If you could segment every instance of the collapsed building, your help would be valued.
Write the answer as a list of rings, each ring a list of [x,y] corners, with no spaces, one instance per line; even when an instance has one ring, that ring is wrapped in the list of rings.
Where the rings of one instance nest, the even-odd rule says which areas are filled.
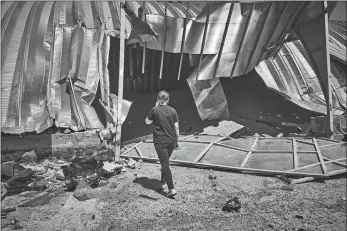
[[[239,79],[251,74],[260,77],[267,87],[291,102],[306,110],[330,117],[343,114],[346,108],[346,22],[331,21],[327,25],[325,17],[326,6],[321,2],[273,2],[239,3],[216,2],[205,4],[146,2],[126,2],[124,77],[124,98],[136,103],[136,99],[163,89],[174,90],[189,88],[199,116],[201,120],[229,120],[232,106],[228,104],[228,86],[223,84],[223,78]],[[66,128],[76,131],[105,128],[111,119],[104,107],[117,108],[118,80],[120,13],[121,7],[119,2],[2,2],[2,60],[1,123],[2,133],[17,134],[35,131],[40,134],[51,127]],[[124,100],[124,119],[131,108],[131,102]],[[329,2],[327,10],[330,15],[336,2]],[[143,120],[134,116],[127,122],[136,124],[136,120]],[[136,137],[138,131],[132,130],[132,137]],[[326,111],[331,105],[331,115]]]
[[[346,22],[327,20],[337,2],[267,2],[245,3],[215,2],[204,3],[152,2],[76,2],[2,2],[1,120],[2,145],[2,175],[9,178],[2,188],[2,197],[33,188],[37,190],[48,190],[51,182],[60,188],[65,180],[66,188],[73,191],[80,184],[73,196],[81,200],[87,200],[96,196],[97,192],[87,187],[89,196],[80,193],[82,186],[98,187],[105,183],[105,179],[125,171],[124,164],[133,169],[142,164],[133,160],[157,161],[152,141],[142,137],[151,133],[151,127],[145,127],[144,119],[149,109],[154,105],[156,94],[163,89],[168,90],[172,96],[171,103],[177,110],[180,118],[180,130],[190,134],[181,137],[183,149],[176,151],[169,161],[180,165],[250,173],[300,177],[290,183],[300,183],[318,179],[324,179],[346,173],[345,143],[329,139],[310,137],[283,137],[279,139],[255,136],[244,139],[230,139],[230,135],[195,134],[214,121],[232,120],[245,126],[269,124],[274,128],[284,124],[296,125],[308,122],[310,116],[322,115],[324,119],[318,126],[323,135],[331,136],[333,117],[346,114]],[[103,146],[95,133],[81,133],[77,131],[108,131],[122,123],[122,141],[140,137],[141,142],[131,141],[136,145],[123,144],[120,163],[110,162],[114,157],[113,149]],[[52,128],[65,129],[77,132],[66,136],[46,136]],[[39,133],[28,138],[18,139],[18,134]],[[116,97],[124,84],[124,101],[122,96]],[[122,114],[118,114],[118,100],[123,106]],[[59,159],[51,163],[48,159],[49,155]],[[15,153],[22,143],[28,146]],[[29,202],[24,202],[20,207],[32,206]],[[122,39],[124,26],[126,42]],[[124,74],[124,83],[118,81]],[[5,133],[13,136],[3,139]],[[91,149],[93,145],[98,147],[97,151]],[[126,21],[121,21],[126,12]],[[69,159],[69,163],[60,159]],[[56,155],[51,155],[56,148]],[[46,197],[46,192],[40,196]]]

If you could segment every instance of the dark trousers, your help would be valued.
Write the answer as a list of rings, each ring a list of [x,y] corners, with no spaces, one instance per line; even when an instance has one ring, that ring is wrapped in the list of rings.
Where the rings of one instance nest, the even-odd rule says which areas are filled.
[[[155,148],[158,155],[158,157],[160,161],[162,169],[161,176],[161,182],[163,183],[167,183],[169,189],[173,189],[174,187],[173,183],[172,176],[169,164],[169,159],[171,156],[175,148],[175,144],[174,143],[170,144],[162,144],[154,143]]]

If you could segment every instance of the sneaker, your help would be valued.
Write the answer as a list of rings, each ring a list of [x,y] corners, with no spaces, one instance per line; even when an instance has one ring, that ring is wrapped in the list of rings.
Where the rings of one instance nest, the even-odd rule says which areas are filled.
[[[167,197],[172,197],[176,195],[177,195],[177,193],[175,189],[173,189],[169,190],[169,192],[167,193]]]
[[[158,191],[164,191],[166,188],[166,184],[161,183],[159,187],[158,186]]]

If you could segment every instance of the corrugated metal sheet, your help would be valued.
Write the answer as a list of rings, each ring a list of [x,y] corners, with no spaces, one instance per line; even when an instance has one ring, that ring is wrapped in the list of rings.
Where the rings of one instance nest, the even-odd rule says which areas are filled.
[[[305,51],[300,41],[293,41],[295,42],[286,43],[275,57],[260,63],[256,68],[256,70],[268,87],[282,94],[288,99],[311,111],[316,111],[324,114],[326,113],[325,98],[317,76],[306,58],[304,53]],[[332,72],[332,83],[334,91],[333,98],[333,107],[336,109],[342,109],[346,107],[346,74],[342,75],[337,71],[337,67],[334,61],[331,62]],[[336,111],[336,113],[342,113],[337,111]]]
[[[119,28],[119,17],[120,3],[115,1],[105,2],[71,2],[1,2],[2,6],[1,69],[2,74],[1,99],[1,122],[2,132],[11,133],[19,133],[35,131],[41,132],[54,124],[59,127],[69,127],[74,131],[92,128],[99,128],[103,127],[92,105],[100,81],[101,96],[106,105],[109,105],[109,80],[107,67],[108,63],[109,39],[108,34],[117,35]],[[136,19],[128,18],[126,25],[127,38],[136,28]],[[142,31],[138,34],[147,33],[155,36],[154,31]]]
[[[219,81],[219,77],[236,77],[247,73],[264,60],[257,69],[269,87],[287,96],[294,102],[311,110],[324,111],[324,96],[320,83],[325,68],[318,57],[323,57],[321,29],[306,29],[308,24],[321,25],[324,10],[321,2],[273,2],[239,3],[215,2],[200,9],[191,4],[187,14],[185,6],[178,3],[168,3],[148,2],[141,8],[144,2],[127,2],[125,10],[127,14],[126,35],[129,44],[146,42],[147,60],[143,60],[139,57],[141,49],[128,47],[130,60],[128,85],[135,89],[139,88],[138,79],[143,87],[143,93],[158,89],[173,82],[176,78],[168,68],[163,75],[163,79],[159,80],[158,51],[166,50],[163,64],[168,67],[179,66],[184,18],[188,18],[184,43],[185,62],[189,55],[199,57],[196,70],[187,79],[202,119],[228,118],[227,103]],[[98,86],[100,86],[102,99],[107,106],[109,101],[108,51],[110,47],[110,35],[117,36],[119,29],[119,2],[2,2],[2,61],[2,87],[1,91],[2,109],[2,131],[16,133],[35,130],[40,132],[55,123],[58,127],[69,127],[75,130],[98,128],[102,126],[91,104],[95,96]],[[334,21],[329,25],[331,54],[336,58],[332,65],[334,91],[336,96],[337,107],[346,102],[345,71],[339,63],[346,63],[346,24]],[[164,26],[165,4],[167,4],[167,20],[165,41],[164,45]],[[298,45],[294,42],[283,45],[286,41],[300,38],[304,45]],[[141,74],[141,60],[146,63],[144,76],[137,77]],[[145,23],[138,18],[142,8],[145,14]],[[158,53],[157,58],[148,58],[149,53],[154,54]],[[229,11],[230,15],[229,27],[225,30]]]

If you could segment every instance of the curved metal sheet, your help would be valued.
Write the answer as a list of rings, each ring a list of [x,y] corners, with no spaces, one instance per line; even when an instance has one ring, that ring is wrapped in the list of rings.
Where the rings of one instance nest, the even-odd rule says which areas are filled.
[[[261,62],[256,68],[256,70],[268,87],[277,91],[281,91],[281,93],[287,95],[287,98],[297,104],[309,110],[319,112],[325,115],[325,98],[317,76],[302,52],[305,52],[303,45],[298,41],[285,44],[279,53],[275,58]],[[332,74],[332,83],[336,89],[333,95],[333,101],[338,102],[332,105],[337,111],[335,112],[339,114],[338,110],[344,109],[346,104],[346,78],[346,72],[339,68],[335,61],[331,60]],[[290,85],[289,89],[281,87],[279,83],[282,79]],[[277,71],[274,62],[280,63],[282,70],[287,70],[287,72]]]
[[[1,99],[1,126],[3,132],[12,133],[19,133],[35,131],[41,132],[52,125],[52,118],[57,127],[69,127],[75,130],[103,127],[91,105],[93,101],[101,79],[102,100],[108,103],[109,83],[107,65],[108,65],[109,35],[117,36],[119,28],[119,3],[114,1],[106,2],[90,1],[92,2],[65,1],[67,2],[2,2],[2,34],[1,41],[2,49],[1,70],[2,74]],[[146,24],[142,22],[139,25],[139,19],[130,17],[126,22],[127,38],[135,30]],[[151,36],[156,34],[148,26],[147,29],[136,31],[136,35],[142,37],[136,41],[154,40]],[[66,81],[67,76],[72,79],[73,83]],[[171,11],[178,15],[177,11],[171,7]],[[146,32],[153,33],[146,37]]]

